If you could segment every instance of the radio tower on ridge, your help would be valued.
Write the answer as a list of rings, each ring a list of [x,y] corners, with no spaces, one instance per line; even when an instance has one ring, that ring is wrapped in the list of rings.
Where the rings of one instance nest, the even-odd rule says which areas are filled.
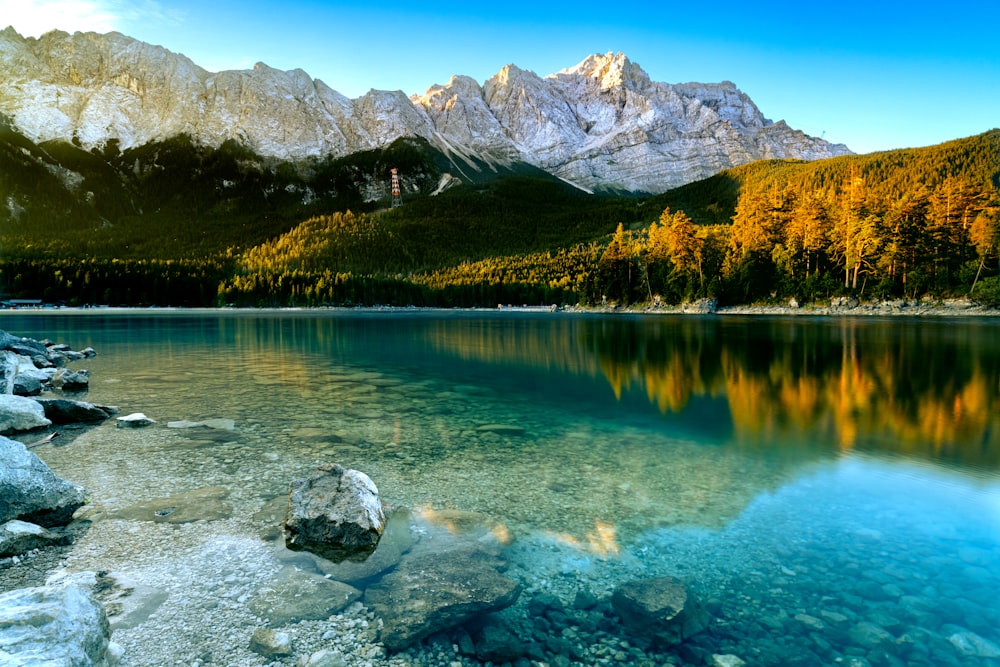
[[[391,204],[392,208],[396,208],[402,205],[401,192],[397,168],[393,167],[391,170],[391,188],[392,202]]]

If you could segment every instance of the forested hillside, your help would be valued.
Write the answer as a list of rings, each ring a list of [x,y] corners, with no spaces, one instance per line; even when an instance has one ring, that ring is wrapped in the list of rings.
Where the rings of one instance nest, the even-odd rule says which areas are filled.
[[[725,303],[826,299],[843,293],[873,298],[967,295],[995,305],[1000,297],[1000,129],[933,147],[835,158],[816,162],[760,161],[648,199],[593,196],[541,174],[501,175],[432,194],[447,165],[417,142],[398,145],[394,154],[376,152],[347,162],[315,164],[309,172],[264,163],[232,144],[220,153],[202,154],[194,146],[164,146],[155,154],[91,154],[63,146],[69,157],[53,157],[54,148],[3,143],[1,178],[11,179],[8,165],[19,159],[38,174],[20,177],[19,192],[65,173],[51,165],[73,161],[75,173],[87,173],[86,198],[42,198],[47,224],[25,223],[26,215],[0,219],[0,287],[6,295],[72,302],[178,305],[335,305],[362,304],[494,306],[498,303],[674,303],[708,296]],[[376,176],[396,164],[410,185],[401,208],[388,208],[388,196],[372,199],[364,188],[385,188]],[[47,168],[26,157],[44,150]]]
[[[648,200],[597,199],[529,181],[508,181],[484,194],[465,191],[423,201],[380,216],[349,214],[308,221],[288,235],[244,254],[237,275],[223,285],[223,299],[239,303],[259,302],[265,296],[283,303],[310,304],[375,298],[385,286],[342,290],[340,285],[363,276],[419,286],[406,292],[410,300],[442,305],[494,305],[498,303],[671,303],[714,296],[724,303],[824,299],[845,293],[874,298],[971,295],[993,305],[1000,299],[1000,130],[938,146],[811,162],[769,161],[754,163]]]

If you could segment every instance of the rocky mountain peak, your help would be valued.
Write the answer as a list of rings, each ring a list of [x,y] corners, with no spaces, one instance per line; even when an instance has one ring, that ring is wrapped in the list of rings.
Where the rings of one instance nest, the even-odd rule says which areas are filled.
[[[596,54],[545,78],[510,63],[482,84],[461,75],[411,98],[399,91],[372,91],[353,101],[299,69],[282,71],[259,62],[252,69],[210,73],[180,54],[118,34],[50,32],[37,39],[23,37],[10,27],[0,33],[0,113],[31,140],[71,139],[90,149],[115,139],[123,149],[185,134],[210,147],[234,138],[261,155],[285,159],[347,154],[384,146],[403,136],[422,137],[466,163],[527,162],[587,189],[606,188],[658,192],[711,175],[724,168],[767,157],[818,158],[847,153],[845,146],[836,146],[765,119],[750,99],[733,84],[669,84],[652,82],[644,70],[621,53]]]
[[[562,70],[555,74],[549,76],[552,78],[581,77],[594,80],[602,89],[614,89],[622,87],[633,89],[641,89],[650,84],[649,75],[637,64],[632,62],[625,54],[609,52],[605,54],[593,54],[573,67]]]

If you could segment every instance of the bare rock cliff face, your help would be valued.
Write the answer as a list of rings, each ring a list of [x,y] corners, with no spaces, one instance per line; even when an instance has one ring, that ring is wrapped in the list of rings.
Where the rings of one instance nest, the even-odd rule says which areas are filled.
[[[179,54],[117,34],[51,32],[38,39],[24,38],[10,27],[0,33],[0,112],[32,140],[67,139],[91,148],[117,138],[122,149],[185,134],[213,147],[234,138],[261,155],[287,159],[343,155],[384,146],[403,136],[421,136],[451,155],[507,165],[525,161],[584,188],[660,192],[762,157],[818,159],[850,152],[842,145],[833,145],[764,118],[752,101],[731,83],[674,85],[652,82],[644,71],[621,54],[593,55],[576,66],[544,78],[510,64],[483,84],[461,75],[409,98],[400,91],[374,91],[353,101],[300,70],[280,71],[259,63],[251,70],[210,73]]]

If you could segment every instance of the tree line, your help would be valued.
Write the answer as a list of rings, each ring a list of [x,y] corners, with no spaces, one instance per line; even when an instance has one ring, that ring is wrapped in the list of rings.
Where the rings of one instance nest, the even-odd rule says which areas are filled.
[[[922,184],[891,198],[857,172],[838,186],[827,189],[807,189],[792,183],[768,183],[739,195],[730,225],[695,225],[685,212],[667,209],[649,227],[628,232],[620,224],[600,258],[591,292],[585,296],[624,303],[664,300],[670,303],[700,297],[715,297],[729,304],[779,299],[818,300],[843,293],[878,298],[971,294],[995,304],[997,297],[997,276],[1000,272],[1000,200],[996,189],[949,176],[934,188]]]
[[[222,235],[224,216],[211,218],[212,233],[188,234],[190,225],[173,228],[173,235],[188,242],[186,257],[145,259],[101,255],[100,249],[73,245],[64,237],[33,242],[15,229],[4,232],[5,252],[0,258],[0,287],[5,295],[78,303],[273,306],[373,305],[492,306],[499,304],[668,304],[713,297],[723,304],[822,300],[845,293],[870,298],[970,295],[984,304],[1000,305],[1000,130],[935,147],[806,162],[772,160],[752,163],[653,198],[590,197],[550,181],[519,177],[410,200],[400,209],[315,215],[264,240],[243,245],[230,235],[230,247],[205,241]],[[120,222],[115,230],[165,249],[171,244],[139,217]]]

